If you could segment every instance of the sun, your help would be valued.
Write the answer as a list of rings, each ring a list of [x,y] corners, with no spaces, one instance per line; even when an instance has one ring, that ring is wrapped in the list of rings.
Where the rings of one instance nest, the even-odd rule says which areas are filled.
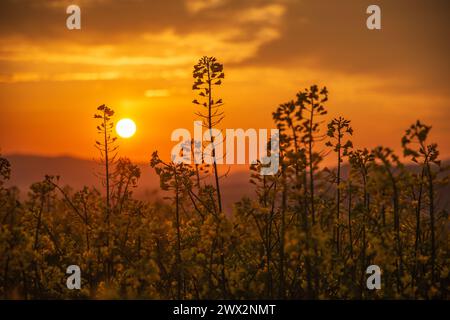
[[[124,118],[117,122],[116,129],[117,134],[121,137],[124,138],[129,138],[133,136],[135,134],[136,130],[136,125],[133,120],[126,118]]]

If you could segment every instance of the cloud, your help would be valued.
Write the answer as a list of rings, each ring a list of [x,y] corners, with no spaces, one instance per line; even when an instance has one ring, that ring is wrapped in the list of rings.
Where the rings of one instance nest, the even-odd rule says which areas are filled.
[[[278,24],[286,9],[284,5],[278,4],[271,4],[266,6],[249,8],[243,11],[238,13],[237,16],[238,20],[242,22],[256,22],[260,23],[263,22],[269,24]]]
[[[165,89],[148,89],[150,90],[146,90],[144,95],[149,98],[160,97],[168,97],[169,95],[169,90]]]
[[[225,3],[226,3],[226,0],[186,0],[185,4],[189,12],[193,13],[197,13],[203,10],[209,9],[212,8],[216,8]]]
[[[93,73],[116,72],[121,77],[133,73],[142,78],[138,73],[153,73],[174,68],[186,68],[202,55],[215,55],[228,65],[275,67],[288,70],[294,66],[348,73],[362,73],[381,78],[392,73],[400,75],[413,88],[445,91],[450,95],[447,84],[450,76],[450,42],[442,40],[450,37],[450,5],[448,1],[438,0],[428,3],[418,0],[378,1],[382,11],[382,31],[368,31],[365,25],[367,1],[305,0],[301,1],[283,0],[268,1],[260,0],[213,0],[131,1],[85,0],[79,1],[82,11],[82,31],[73,33],[65,28],[65,11],[60,8],[69,2],[62,0],[54,0],[42,5],[36,2],[6,0],[1,2],[0,19],[0,63],[7,67],[0,72],[3,79],[9,75],[22,71],[23,65],[29,66],[34,73],[57,73],[56,66],[64,72],[72,65],[78,69],[76,73]],[[91,69],[97,66],[102,72]],[[37,65],[49,64],[46,68]]]
[[[225,28],[193,28],[181,31],[174,25],[164,29],[149,31],[145,28],[125,37],[114,35],[106,37],[82,29],[81,33],[68,33],[64,36],[37,39],[28,37],[28,32],[7,35],[0,40],[0,61],[5,67],[0,73],[0,82],[43,81],[102,80],[127,78],[145,79],[159,73],[162,78],[172,74],[179,78],[180,68],[189,75],[189,69],[202,55],[215,55],[224,63],[243,63],[256,57],[261,47],[281,37],[279,26],[284,10],[283,6],[275,4],[259,7],[247,7],[232,12],[235,23]],[[95,1],[89,5],[103,3],[103,1]],[[60,2],[53,2],[52,8]],[[67,71],[72,69],[73,77]]]
[[[21,73],[20,72],[7,75],[0,75],[0,83],[10,83],[29,82],[52,81],[86,81],[109,80],[116,80],[120,78],[126,78],[121,75],[117,72],[90,73],[85,72],[83,73],[60,73],[56,74],[27,72]]]

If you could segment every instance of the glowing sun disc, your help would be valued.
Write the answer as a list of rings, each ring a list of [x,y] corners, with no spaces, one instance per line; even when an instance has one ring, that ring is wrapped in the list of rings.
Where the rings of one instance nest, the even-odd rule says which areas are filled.
[[[117,134],[121,137],[123,138],[127,138],[131,137],[135,134],[136,130],[136,126],[133,120],[126,118],[124,118],[117,122],[116,129]]]

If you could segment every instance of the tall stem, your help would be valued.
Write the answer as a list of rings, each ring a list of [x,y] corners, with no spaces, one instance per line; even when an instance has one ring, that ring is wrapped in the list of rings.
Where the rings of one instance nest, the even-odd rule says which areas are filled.
[[[214,168],[215,181],[216,187],[217,197],[219,212],[222,212],[221,194],[216,160],[215,147],[214,142],[215,138],[212,133],[212,101],[211,82],[210,65],[208,61],[207,63],[208,88],[208,126],[210,134],[212,147],[213,166]]]
[[[312,96],[311,99],[311,109],[309,125],[309,139],[308,143],[309,158],[309,165],[310,187],[310,195],[311,209],[312,223],[315,224],[315,217],[314,196],[314,185],[313,164],[313,150],[312,146],[313,142],[313,126],[314,104],[314,100]]]
[[[432,174],[429,162],[426,163],[428,180],[429,203],[430,224],[431,232],[431,258],[432,276],[432,280],[435,281],[435,268],[436,254],[435,231],[435,227],[434,204],[434,200],[433,179]]]
[[[339,126],[338,131],[338,146],[337,150],[338,154],[337,177],[337,182],[336,180],[337,188],[337,197],[336,201],[337,201],[336,205],[337,209],[336,216],[337,221],[336,224],[336,250],[338,255],[340,252],[340,228],[339,224],[340,216],[340,192],[341,170],[341,151],[340,147],[341,143],[341,129]]]

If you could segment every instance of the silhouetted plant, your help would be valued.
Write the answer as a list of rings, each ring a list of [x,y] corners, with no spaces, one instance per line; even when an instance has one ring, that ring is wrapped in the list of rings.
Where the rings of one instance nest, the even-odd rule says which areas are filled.
[[[1,153],[0,156],[0,186],[1,188],[5,181],[9,180],[11,171],[11,166],[8,160],[2,157],[1,158]]]
[[[127,199],[131,199],[132,193],[131,189],[137,187],[138,180],[141,175],[141,171],[138,166],[132,163],[130,159],[126,158],[119,158],[116,164],[114,175],[115,179],[115,183],[116,195],[115,194],[117,210],[118,214],[122,214],[123,206]]]
[[[398,158],[391,149],[378,146],[373,151],[374,158],[378,159],[380,160],[385,171],[391,184],[393,193],[392,197],[393,201],[394,228],[395,236],[396,248],[398,260],[397,275],[397,282],[398,290],[401,294],[403,289],[402,287],[401,278],[403,275],[403,261],[402,244],[400,232],[400,206],[399,208],[400,195],[397,178],[394,169],[398,171],[402,169],[402,165]]]
[[[300,112],[299,107],[292,101],[278,105],[280,106],[272,114],[273,119],[279,131],[280,162],[281,172],[280,182],[282,189],[280,214],[279,251],[279,299],[285,298],[285,244],[286,222],[286,212],[288,208],[287,203],[288,199],[287,172],[289,166],[292,165],[295,171],[295,183],[299,194],[301,189],[302,183],[306,183],[306,173],[305,168],[306,164],[305,157],[305,149],[301,147],[300,139],[301,125],[299,121],[300,117]],[[298,196],[299,206],[303,205],[305,209],[303,217],[303,221],[304,231],[307,232],[307,213],[306,204],[307,200],[306,189],[303,189],[303,197]],[[306,258],[307,269],[309,270],[310,264],[309,258]]]
[[[198,96],[199,102],[196,98],[192,103],[200,105],[207,110],[195,113],[203,119],[203,127],[208,128],[212,147],[211,154],[213,161],[213,165],[218,209],[220,215],[223,212],[222,207],[222,202],[218,171],[217,167],[216,150],[216,137],[213,129],[221,122],[224,117],[224,112],[219,109],[223,104],[222,99],[213,96],[213,90],[215,86],[221,85],[224,78],[223,65],[217,61],[216,57],[211,57],[203,56],[194,67],[193,76],[195,80],[193,86],[193,90],[199,91]],[[227,294],[226,283],[225,259],[223,249],[224,245],[222,236],[219,239],[220,252],[219,253],[221,261],[222,269],[221,273],[222,277],[222,290],[225,298]],[[219,141],[218,144],[224,143]]]
[[[363,271],[367,263],[367,219],[370,213],[370,206],[368,188],[369,170],[373,163],[374,159],[374,154],[365,148],[363,150],[359,149],[350,152],[349,157],[349,161],[353,170],[360,176],[362,184],[363,192],[363,210],[361,226],[362,234],[362,241],[360,253],[361,268],[360,287],[361,291],[363,287]]]
[[[111,220],[111,190],[113,175],[112,168],[115,162],[117,155],[117,147],[115,143],[117,139],[113,134],[114,123],[111,118],[114,114],[113,110],[105,105],[101,105],[96,109],[100,112],[94,115],[94,118],[99,119],[100,123],[97,127],[97,131],[101,138],[101,140],[96,141],[95,147],[100,151],[100,160],[105,169],[104,174],[99,175],[104,179],[106,198],[106,212],[105,219],[107,227],[106,234],[106,245],[110,252]],[[106,275],[108,283],[113,271],[113,263],[110,255],[106,268]]]
[[[337,174],[335,179],[336,187],[336,251],[338,255],[340,252],[340,217],[341,195],[341,164],[343,161],[342,157],[348,155],[350,150],[353,146],[352,142],[349,140],[344,141],[344,134],[353,135],[353,130],[350,124],[350,120],[346,120],[343,116],[338,118],[334,118],[328,125],[327,135],[330,139],[326,144],[327,146],[332,147],[334,152],[337,153]]]
[[[192,89],[200,92],[198,94],[200,102],[196,99],[192,103],[200,105],[207,110],[195,113],[203,119],[203,127],[208,128],[211,139],[213,166],[214,170],[215,182],[219,212],[222,212],[222,204],[219,180],[219,175],[217,167],[215,149],[215,136],[213,130],[222,120],[224,117],[224,112],[219,109],[223,104],[222,99],[213,97],[213,92],[214,86],[218,86],[222,84],[222,79],[224,79],[223,65],[217,61],[216,57],[209,57],[203,56],[194,67],[193,76],[195,80]],[[224,142],[220,141],[219,144]]]
[[[298,118],[303,122],[303,129],[304,133],[302,137],[302,141],[306,147],[308,157],[309,177],[310,211],[313,225],[315,222],[315,212],[314,181],[314,174],[317,164],[320,160],[320,155],[314,152],[314,142],[324,138],[318,135],[320,122],[317,118],[328,113],[325,109],[324,104],[328,99],[328,91],[326,87],[319,89],[317,85],[312,85],[309,89],[307,88],[297,94],[297,99],[296,104],[301,107],[297,114]]]
[[[180,228],[181,222],[180,210],[183,200],[187,195],[192,186],[191,178],[195,174],[193,170],[181,162],[177,164],[171,162],[167,163],[160,159],[157,152],[154,152],[150,163],[160,178],[160,185],[162,190],[172,190],[174,193],[173,202],[175,206],[175,223],[177,241],[176,246],[176,258],[177,278],[177,299],[181,299],[184,298],[183,291],[184,275],[183,262],[181,256],[181,245],[182,241]]]
[[[434,164],[440,167],[440,162],[438,159],[439,153],[437,149],[437,143],[427,144],[426,140],[431,129],[431,126],[427,126],[419,121],[412,125],[406,130],[405,134],[402,138],[402,144],[404,151],[404,156],[409,157],[415,162],[421,164],[421,172],[419,182],[419,192],[416,210],[416,230],[415,251],[415,255],[417,255],[417,251],[420,244],[420,216],[422,197],[422,190],[424,183],[424,175],[427,175],[429,205],[429,209],[431,238],[431,271],[433,280],[435,280],[436,243],[435,228],[434,196],[433,175],[431,164]],[[412,145],[416,143],[418,144],[418,148],[414,148]]]

